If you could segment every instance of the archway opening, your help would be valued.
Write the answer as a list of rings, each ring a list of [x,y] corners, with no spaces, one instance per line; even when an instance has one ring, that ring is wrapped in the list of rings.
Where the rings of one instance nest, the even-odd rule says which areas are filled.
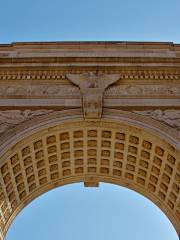
[[[172,224],[162,211],[154,204],[149,200],[141,195],[129,189],[112,184],[101,183],[99,188],[83,188],[81,183],[76,184],[71,184],[49,191],[37,198],[21,211],[10,228],[6,238],[8,240],[12,240],[16,239],[20,240],[41,239],[61,239],[68,240],[77,239],[79,240],[84,239],[88,240],[92,239],[105,240],[114,240],[118,239],[135,240],[157,240],[161,239],[166,240],[178,240],[177,234]]]

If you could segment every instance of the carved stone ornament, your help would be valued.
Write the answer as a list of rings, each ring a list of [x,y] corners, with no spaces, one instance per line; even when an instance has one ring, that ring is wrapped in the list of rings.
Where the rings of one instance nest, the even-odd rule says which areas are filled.
[[[79,86],[82,97],[83,110],[84,118],[88,120],[96,119],[100,119],[102,115],[103,103],[103,95],[106,88],[112,84],[119,80],[120,76],[119,74],[105,74],[96,72],[87,72],[89,73],[77,74],[67,74],[67,78],[73,83]]]
[[[138,111],[134,111],[134,113],[141,115],[148,116],[156,120],[163,122],[168,125],[177,130],[180,131],[180,110],[164,110],[158,109],[156,110]]]
[[[15,126],[23,122],[38,116],[47,115],[53,112],[53,110],[41,109],[39,110],[12,110],[0,111],[0,134],[1,134],[7,130],[14,127]]]

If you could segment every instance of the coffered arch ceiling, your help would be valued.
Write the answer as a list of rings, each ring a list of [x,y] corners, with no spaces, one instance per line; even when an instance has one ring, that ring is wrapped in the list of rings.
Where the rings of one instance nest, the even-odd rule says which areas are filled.
[[[44,117],[37,117],[22,124],[11,130],[2,136],[0,174],[0,225],[3,239],[12,221],[16,216],[27,204],[38,196],[49,190],[62,185],[75,182],[84,182],[86,186],[98,186],[99,182],[106,182],[120,185],[134,190],[151,199],[166,214],[173,224],[178,234],[180,233],[180,153],[178,147],[178,136],[165,125],[153,120],[146,125],[146,117],[131,114],[121,111],[106,110],[105,108],[101,121],[86,121],[82,118],[82,114],[81,110],[76,110],[62,111],[59,113],[52,113]]]

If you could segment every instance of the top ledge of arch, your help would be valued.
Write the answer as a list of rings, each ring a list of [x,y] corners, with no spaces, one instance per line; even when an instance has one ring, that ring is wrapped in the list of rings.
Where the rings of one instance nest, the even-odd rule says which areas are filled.
[[[95,41],[93,42],[89,41],[85,42],[80,42],[20,42],[8,44],[0,44],[0,58],[6,58],[4,59],[13,58],[34,58],[40,57],[44,58],[57,57],[129,57],[152,58],[180,58],[180,44],[176,44],[171,42],[127,42],[109,41],[105,42],[101,41]]]

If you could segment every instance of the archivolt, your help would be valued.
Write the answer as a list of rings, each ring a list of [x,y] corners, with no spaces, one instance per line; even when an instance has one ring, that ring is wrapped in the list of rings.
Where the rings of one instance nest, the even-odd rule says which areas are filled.
[[[55,187],[69,183],[82,181],[89,185],[95,185],[102,181],[121,185],[132,189],[151,199],[157,205],[163,210],[172,222],[178,233],[180,233],[180,154],[176,147],[169,144],[168,142],[141,128],[136,127],[133,121],[131,125],[118,120],[118,117],[108,120],[105,116],[109,112],[105,112],[104,119],[98,122],[86,122],[82,119],[81,113],[74,109],[74,118],[66,113],[61,116],[61,122],[58,123],[60,116],[54,115],[49,116],[49,119],[36,119],[26,124],[26,130],[22,124],[20,130],[16,129],[16,141],[12,138],[4,143],[3,147],[6,147],[1,158],[0,173],[0,228],[4,237],[13,219],[22,208],[39,195]]]

